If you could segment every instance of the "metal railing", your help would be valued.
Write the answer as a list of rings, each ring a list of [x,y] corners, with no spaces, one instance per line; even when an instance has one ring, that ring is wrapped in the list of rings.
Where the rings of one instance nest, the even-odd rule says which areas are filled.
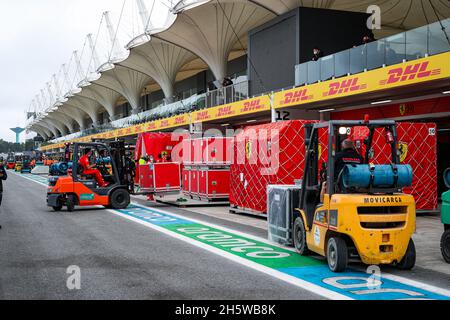
[[[320,58],[318,61],[310,61],[295,66],[295,85],[300,86],[358,73],[404,62],[418,59],[445,52],[450,51],[450,46],[446,34],[450,37],[450,18],[442,21],[418,28],[363,45]],[[441,22],[445,29],[442,29]]]
[[[225,87],[214,90],[208,91],[206,94],[206,107],[210,108],[215,106],[222,105],[239,101],[247,99],[249,96],[249,84],[247,80]]]

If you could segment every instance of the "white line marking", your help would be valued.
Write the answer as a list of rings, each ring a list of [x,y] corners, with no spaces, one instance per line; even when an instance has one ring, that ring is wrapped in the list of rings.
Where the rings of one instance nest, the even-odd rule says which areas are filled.
[[[250,239],[274,246],[286,250],[293,252],[296,252],[294,248],[285,247],[276,243],[274,243],[266,239],[256,236],[249,234],[247,234],[221,226],[188,217],[184,217],[180,215],[155,208],[148,207],[138,204],[132,204],[138,207],[146,209],[153,210],[157,212],[175,217],[181,219],[190,221],[227,232]],[[406,278],[400,276],[394,275],[387,273],[383,273],[381,278],[384,278],[401,283],[446,296],[450,297],[450,290],[448,290]],[[360,271],[364,273],[364,270],[357,270]]]
[[[264,273],[271,275],[275,273],[280,275],[272,275],[277,278],[303,288],[312,292],[308,287],[317,287],[322,291],[324,290],[340,297],[336,299],[352,299],[317,286],[313,284],[285,274],[245,259],[215,248],[192,239],[178,234],[171,231],[141,220],[112,210],[106,210],[114,214],[146,226],[196,246],[220,255],[234,261],[248,266]],[[271,242],[266,239],[244,233],[221,226],[195,219],[186,217],[159,209],[147,207],[137,203],[132,203],[132,205],[142,208],[151,210],[185,220],[200,224],[227,232],[284,249],[295,253],[295,249],[284,247],[278,244]],[[450,297],[450,290],[448,290],[399,276],[394,275],[387,273],[383,273],[382,277],[394,281],[422,289],[430,292],[439,294]],[[44,184],[28,177],[14,172],[14,174],[39,184],[44,186]],[[318,293],[317,294],[327,297],[328,296]],[[244,260],[242,263],[237,260]]]
[[[286,274],[271,268],[263,266],[257,263],[216,248],[212,246],[190,238],[169,230],[150,223],[113,210],[107,210],[110,212],[125,219],[135,222],[160,232],[177,239],[225,258],[268,275],[306,290],[329,299],[340,300],[353,300],[353,299],[335,292],[321,287],[314,284]]]

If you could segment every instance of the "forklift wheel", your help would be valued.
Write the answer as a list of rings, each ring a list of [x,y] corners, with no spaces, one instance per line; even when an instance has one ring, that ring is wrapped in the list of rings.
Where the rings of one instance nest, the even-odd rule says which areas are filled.
[[[327,259],[328,265],[331,271],[336,272],[342,272],[346,269],[348,261],[348,250],[347,245],[344,239],[340,238],[331,237],[328,241],[327,248]]]
[[[441,250],[444,260],[448,263],[450,263],[450,229],[447,229],[442,236],[441,241]]]
[[[74,195],[68,195],[66,201],[67,211],[69,212],[73,212],[75,207],[76,200]]]
[[[303,220],[300,216],[295,220],[294,225],[294,245],[297,252],[301,255],[307,255],[309,252],[306,241],[306,231]]]
[[[128,191],[124,189],[115,189],[110,196],[110,204],[113,209],[125,209],[129,206],[130,202],[130,195]]]
[[[397,264],[397,268],[401,270],[410,270],[414,267],[416,260],[416,252],[414,243],[412,239],[410,239],[406,253],[402,260]]]

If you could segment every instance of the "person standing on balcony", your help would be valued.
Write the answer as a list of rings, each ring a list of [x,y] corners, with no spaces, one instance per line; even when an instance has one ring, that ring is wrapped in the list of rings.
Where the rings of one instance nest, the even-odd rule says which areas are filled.
[[[322,50],[316,46],[313,49],[313,54],[312,61],[318,61],[322,56],[323,58],[324,54]]]
[[[372,35],[365,35],[363,38],[362,43],[363,45],[366,44],[370,43],[375,41],[375,40]]]
[[[225,77],[222,83],[223,88],[224,87],[227,87],[233,85],[233,81],[228,77]]]

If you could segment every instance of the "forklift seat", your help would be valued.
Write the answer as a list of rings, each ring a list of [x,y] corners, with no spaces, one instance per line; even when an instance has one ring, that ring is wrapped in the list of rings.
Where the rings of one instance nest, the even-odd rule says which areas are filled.
[[[92,179],[81,180],[80,182],[87,187],[91,189],[96,189],[97,187],[97,183],[94,179],[90,178]]]

